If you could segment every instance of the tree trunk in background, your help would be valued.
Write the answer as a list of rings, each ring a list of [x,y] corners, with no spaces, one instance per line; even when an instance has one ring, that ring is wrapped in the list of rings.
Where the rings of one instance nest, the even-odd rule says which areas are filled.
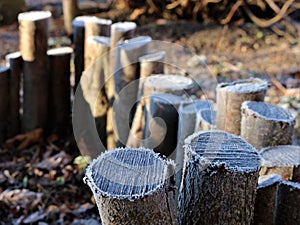
[[[8,138],[14,137],[15,136],[20,133],[21,129],[20,128],[20,95],[20,86],[22,71],[22,67],[23,61],[20,52],[15,52],[7,55],[6,56],[6,62],[10,69],[9,88],[9,118],[7,134]]]
[[[159,74],[157,73],[164,74],[164,63],[163,63],[165,56],[165,51],[161,51],[149,54],[148,54],[139,58],[140,70],[139,86],[138,90],[137,99],[138,103],[137,104],[136,110],[130,131],[126,146],[129,147],[141,147],[142,141],[142,133],[144,126],[144,120],[143,122],[144,114],[144,109],[143,92],[143,88],[146,77],[150,76],[153,74]]]
[[[245,101],[263,101],[266,93],[267,87],[267,82],[263,80],[257,79],[249,79],[245,80],[241,80],[230,83],[222,83],[217,86],[217,95],[216,99],[217,105],[216,112],[217,110],[216,121],[216,125],[217,129],[223,130],[236,135],[240,135],[241,112],[240,108],[242,103]]]
[[[259,153],[262,159],[262,167],[260,171],[260,175],[274,174],[278,174],[282,176],[282,179],[287,180],[291,180],[296,182],[300,182],[300,146],[284,145],[280,146],[276,146],[263,148]]]
[[[241,109],[241,136],[251,144],[259,150],[264,147],[280,145],[287,145],[292,144],[292,139],[294,128],[295,123],[295,119],[290,112],[290,111],[279,106],[262,102],[257,102],[247,101],[242,104]]]
[[[47,130],[48,102],[48,76],[47,65],[48,59],[47,55],[48,39],[48,24],[51,13],[47,11],[37,11],[35,12],[28,12],[20,14],[18,18],[19,22],[20,44],[20,50],[23,60],[23,75],[24,73],[23,84],[24,99],[23,108],[23,114],[22,123],[24,132],[28,132],[40,127],[45,131]]]
[[[70,119],[71,109],[70,94],[71,90],[70,85],[70,65],[71,55],[73,51],[72,48],[66,47],[48,50],[49,66],[49,103],[49,109],[52,112],[48,115],[51,122],[51,126],[50,130],[51,134],[55,134],[60,137],[64,138],[69,130],[70,126]]]
[[[240,137],[221,131],[202,131],[191,136],[186,140],[185,153],[185,157],[182,180],[179,193],[179,222],[184,225],[195,224],[251,224],[253,219],[256,190],[258,179],[258,174],[260,167],[260,157],[254,148]]]
[[[166,161],[156,155],[152,150],[146,149],[134,149],[126,148],[124,149],[118,149],[104,153],[91,163],[86,172],[85,182],[88,184],[92,191],[98,207],[102,223],[111,225],[128,224],[142,225],[147,224],[177,224],[175,212],[175,206],[174,191],[170,177],[174,172],[174,165],[168,161]],[[114,175],[117,170],[120,176]]]
[[[274,225],[275,213],[275,208],[277,197],[277,192],[278,186],[281,180],[281,176],[277,174],[273,174],[271,175],[259,176],[256,198],[255,200],[254,215],[254,220],[253,225]]]
[[[64,23],[65,30],[69,36],[70,35],[72,34],[72,22],[75,17],[78,16],[79,12],[78,5],[78,0],[62,0],[63,9]]]
[[[110,65],[109,76],[107,80],[106,78],[106,82],[105,87],[108,99],[109,105],[108,111],[107,114],[107,145],[108,149],[112,149],[115,148],[116,144],[116,137],[114,133],[113,124],[113,111],[112,107],[114,101],[115,93],[114,74],[116,70],[116,52],[117,54],[116,47],[118,42],[121,41],[132,38],[134,35],[136,27],[136,24],[133,22],[120,22],[112,24],[110,33],[111,35],[110,57],[109,61]]]
[[[7,130],[9,114],[9,68],[7,67],[0,67],[0,145],[4,142],[7,137]]]

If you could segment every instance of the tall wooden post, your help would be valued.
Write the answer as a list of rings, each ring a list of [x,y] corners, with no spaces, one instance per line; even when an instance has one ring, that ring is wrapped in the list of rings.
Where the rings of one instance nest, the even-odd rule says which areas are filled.
[[[284,180],[291,180],[296,182],[300,182],[300,147],[291,145],[282,145],[278,146],[275,146],[263,148],[259,153],[262,159],[262,167],[260,171],[260,175],[273,174],[280,174]]]
[[[287,145],[292,143],[292,137],[295,123],[295,119],[290,112],[290,111],[279,106],[262,102],[247,101],[242,104],[241,109],[241,136],[245,139],[251,144],[259,150],[260,148],[264,147],[280,145]]]
[[[253,219],[256,190],[258,179],[258,174],[260,167],[260,158],[256,150],[249,144],[238,136],[222,131],[203,131],[194,134],[186,139],[185,154],[185,159],[182,180],[179,195],[179,222],[186,225],[193,224],[251,224]]]
[[[65,30],[69,36],[70,35],[72,34],[72,22],[75,17],[78,16],[79,11],[78,6],[78,0],[62,0],[63,10],[64,24]]]
[[[266,93],[267,87],[267,82],[263,80],[259,79],[248,79],[244,80],[240,80],[230,83],[222,83],[217,86],[217,105],[216,112],[217,110],[216,121],[216,125],[217,129],[223,130],[229,132],[233,134],[239,135],[240,133],[241,109],[240,111],[241,104],[245,101],[263,101]]]
[[[72,48],[66,47],[52,49],[47,52],[49,59],[49,72],[50,76],[49,83],[49,109],[51,112],[49,116],[51,123],[51,127],[50,132],[57,135],[62,138],[66,136],[68,129],[70,126],[71,102],[70,101],[71,90],[70,85],[70,65],[71,55],[73,51]]]
[[[152,150],[146,149],[134,149],[127,148],[123,149],[117,149],[104,153],[91,163],[86,172],[85,182],[89,185],[94,195],[99,211],[102,223],[111,225],[128,224],[142,225],[147,224],[177,224],[175,212],[174,191],[170,177],[174,170],[174,166],[171,162],[166,161],[159,157]]]
[[[20,51],[12,53],[6,55],[6,59],[7,65],[10,69],[9,86],[9,118],[7,134],[8,138],[9,138],[13,137],[21,132],[20,113],[20,86],[22,71],[22,67],[23,63],[21,55]]]
[[[51,13],[47,11],[33,11],[19,14],[18,18],[19,22],[20,44],[20,50],[23,60],[23,75],[24,73],[23,84],[24,98],[22,123],[24,132],[28,132],[34,129],[39,128],[47,129],[48,103],[48,76],[47,65],[48,57],[47,59],[48,36],[48,24]]]
[[[9,113],[8,107],[9,103],[9,68],[7,67],[0,67],[0,144],[2,144],[5,140],[7,137],[7,129]]]

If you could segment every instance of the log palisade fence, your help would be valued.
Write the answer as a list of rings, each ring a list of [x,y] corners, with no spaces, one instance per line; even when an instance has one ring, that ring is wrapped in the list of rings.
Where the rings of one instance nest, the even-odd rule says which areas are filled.
[[[93,192],[103,224],[280,224],[300,224],[299,208],[300,202],[300,147],[292,145],[292,137],[295,123],[295,119],[288,110],[263,101],[269,84],[266,80],[252,78],[219,84],[216,88],[217,97],[216,104],[210,100],[196,99],[190,96],[195,86],[193,79],[175,74],[164,74],[164,62],[170,56],[164,51],[154,51],[149,47],[152,40],[149,36],[135,37],[136,24],[132,22],[120,22],[114,23],[110,20],[91,16],[79,16],[72,20],[73,44],[74,48],[66,47],[48,49],[48,23],[51,18],[50,12],[44,11],[24,12],[19,15],[20,31],[20,51],[6,56],[8,67],[0,67],[0,143],[22,132],[30,132],[41,127],[46,135],[53,134],[64,137],[70,124],[71,97],[76,90],[81,93],[86,107],[80,110],[92,116],[95,121],[97,134],[107,151],[98,156],[93,149],[89,149],[89,139],[81,139],[86,151],[81,149],[83,154],[91,154],[95,159],[87,168],[85,180]],[[70,63],[74,58],[75,82],[72,93],[70,83]],[[66,15],[67,31],[70,35],[71,25],[70,18],[75,15]],[[82,120],[77,123],[94,123]],[[90,134],[84,129],[81,134]],[[123,147],[115,149],[115,145]]]

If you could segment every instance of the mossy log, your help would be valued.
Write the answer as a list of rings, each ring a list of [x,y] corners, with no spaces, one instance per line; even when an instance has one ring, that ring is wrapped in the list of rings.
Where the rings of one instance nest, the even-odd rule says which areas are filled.
[[[260,168],[260,158],[256,150],[244,140],[237,136],[223,131],[213,130],[215,131],[202,131],[194,134],[186,139],[185,153],[185,157],[182,180],[179,192],[179,222],[184,225],[193,224],[251,224],[253,219],[256,190],[258,179],[258,172]]]
[[[273,146],[280,145],[287,145],[292,144],[292,139],[294,128],[295,123],[295,119],[290,112],[290,111],[279,106],[262,102],[247,101],[242,104],[241,109],[241,136],[245,139],[251,144],[258,150],[263,147]]]
[[[7,67],[0,67],[0,144],[2,144],[5,140],[7,137],[7,130],[9,114],[8,105],[9,107],[9,68]]]
[[[166,161],[161,158],[151,150],[147,149],[134,149],[127,148],[123,149],[117,149],[104,153],[91,163],[87,169],[86,174],[85,181],[91,189],[97,204],[102,223],[111,225],[128,224],[142,225],[147,224],[177,224],[175,212],[175,206],[174,191],[170,177],[173,173],[174,169],[174,165],[170,162]]]
[[[236,135],[240,135],[241,111],[241,104],[245,101],[263,101],[266,93],[267,87],[267,82],[263,80],[259,79],[247,79],[245,80],[240,80],[230,83],[220,83],[217,87],[217,95],[216,100],[217,104],[216,109],[217,113],[216,118],[216,125],[217,129],[223,130]]]

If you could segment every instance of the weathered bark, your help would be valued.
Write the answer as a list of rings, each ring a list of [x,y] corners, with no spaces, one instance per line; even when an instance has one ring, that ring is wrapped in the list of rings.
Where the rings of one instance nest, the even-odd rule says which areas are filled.
[[[49,116],[51,126],[50,129],[51,134],[55,134],[63,138],[65,137],[70,127],[70,118],[71,110],[70,93],[71,89],[70,84],[70,65],[71,55],[73,51],[72,48],[66,47],[61,47],[63,48],[52,49],[47,52],[49,60],[49,108],[51,112]]]
[[[47,129],[48,97],[48,78],[47,63],[48,59],[47,55],[48,39],[48,23],[51,13],[47,11],[38,11],[34,12],[28,12],[19,14],[18,18],[19,22],[20,44],[20,50],[23,60],[23,88],[24,96],[22,124],[24,132],[28,132],[37,128]]]
[[[223,130],[229,132],[233,134],[240,135],[241,112],[240,108],[242,103],[245,101],[263,101],[266,93],[267,87],[267,82],[263,80],[257,79],[247,79],[245,80],[240,80],[230,83],[222,83],[217,86],[217,105],[216,112],[217,110],[216,121],[216,125],[217,129]]]
[[[10,138],[20,133],[20,124],[20,112],[19,114],[20,108],[20,84],[22,72],[22,65],[23,63],[22,58],[20,52],[15,52],[7,55],[6,54],[6,59],[7,65],[10,69],[9,86],[9,115],[8,124],[7,137]]]
[[[241,122],[241,136],[245,139],[251,144],[258,150],[263,147],[273,146],[280,145],[288,145],[292,143],[292,139],[294,128],[295,123],[295,119],[292,115],[288,110],[276,105],[259,102],[246,101],[242,104],[241,109],[241,113],[242,117]]]
[[[258,182],[257,192],[255,201],[254,212],[254,220],[253,224],[256,225],[274,225],[275,213],[275,207],[276,203],[277,193],[278,186],[281,180],[281,176],[277,174],[272,174],[270,175],[260,176]]]
[[[7,137],[7,131],[9,112],[8,108],[9,104],[9,68],[7,67],[0,67],[0,144],[4,143],[3,142]]]
[[[94,36],[100,36],[109,37],[110,35],[110,27],[112,23],[112,21],[108,19],[103,19],[92,16],[88,19],[85,21],[85,42],[84,44],[86,47],[84,51],[84,62],[85,70],[94,62],[92,61],[91,61],[89,56],[91,55],[90,52],[92,49],[89,48],[87,41],[89,37]]]
[[[117,50],[116,49],[117,43],[133,37],[135,32],[136,26],[137,25],[133,22],[120,22],[112,24],[110,33],[111,35],[111,47],[109,63],[110,63],[110,68],[109,73],[111,74],[106,81],[106,83],[105,87],[109,103],[109,106],[107,114],[107,145],[108,149],[112,149],[115,148],[116,144],[116,137],[114,132],[113,121],[113,105],[115,94],[114,74],[116,70],[116,54]]]
[[[79,11],[78,6],[78,0],[62,0],[63,10],[64,24],[65,30],[69,36],[70,35],[72,34],[72,22],[75,17],[78,16]]]
[[[300,224],[300,215],[299,211],[300,199],[300,184],[296,182],[282,181],[279,185],[278,189],[277,200],[276,210],[275,217],[275,225],[280,225],[284,224],[295,225]]]
[[[89,49],[87,57],[88,57],[91,64],[88,69],[84,72],[82,77],[81,84],[82,89],[85,99],[89,105],[92,114],[95,119],[97,131],[101,141],[106,148],[107,144],[107,133],[106,135],[108,101],[105,90],[105,81],[109,74],[109,61],[110,39],[109,37],[97,36],[90,36],[87,41],[87,49]]]
[[[222,131],[204,131],[194,134],[186,139],[184,169],[179,195],[179,224],[251,224],[253,219],[256,190],[258,179],[258,173],[260,166],[260,159],[255,149],[245,141],[239,137]]]
[[[138,225],[151,224],[177,224],[175,212],[174,190],[172,186],[170,177],[174,171],[174,165],[171,163],[160,158],[151,150],[143,149],[133,149],[127,148],[125,149],[118,149],[104,153],[91,163],[86,172],[85,182],[89,185],[94,195],[99,211],[102,223],[114,225],[125,224],[134,224]],[[119,171],[116,177],[116,171]]]
[[[141,56],[146,54],[148,49],[147,46],[151,41],[151,37],[147,36],[142,36],[136,38],[130,39],[126,42],[119,43],[117,48],[116,63],[116,71],[114,72],[115,94],[115,100],[113,106],[114,118],[114,132],[117,138],[116,140],[116,144],[118,147],[126,145],[128,137],[130,130],[130,125],[133,119],[134,111],[134,107],[136,103],[137,99],[138,88],[139,82],[139,77],[138,58]]]
[[[263,148],[259,153],[262,159],[262,167],[259,175],[274,174],[280,174],[284,180],[290,180],[300,182],[300,146],[284,145],[276,146]]]
[[[164,73],[164,63],[163,63],[165,56],[165,51],[162,51],[148,54],[139,58],[140,70],[139,86],[138,90],[137,99],[138,103],[137,104],[136,110],[130,131],[126,146],[129,147],[141,147],[142,141],[142,135],[144,124],[143,117],[144,119],[144,109],[143,92],[143,88],[146,77],[149,77],[150,75],[159,73],[162,74]]]
[[[211,130],[216,129],[216,121],[215,123],[216,117],[216,111],[215,111],[212,109],[205,109],[207,110],[203,110],[200,112],[199,125],[199,130]]]

